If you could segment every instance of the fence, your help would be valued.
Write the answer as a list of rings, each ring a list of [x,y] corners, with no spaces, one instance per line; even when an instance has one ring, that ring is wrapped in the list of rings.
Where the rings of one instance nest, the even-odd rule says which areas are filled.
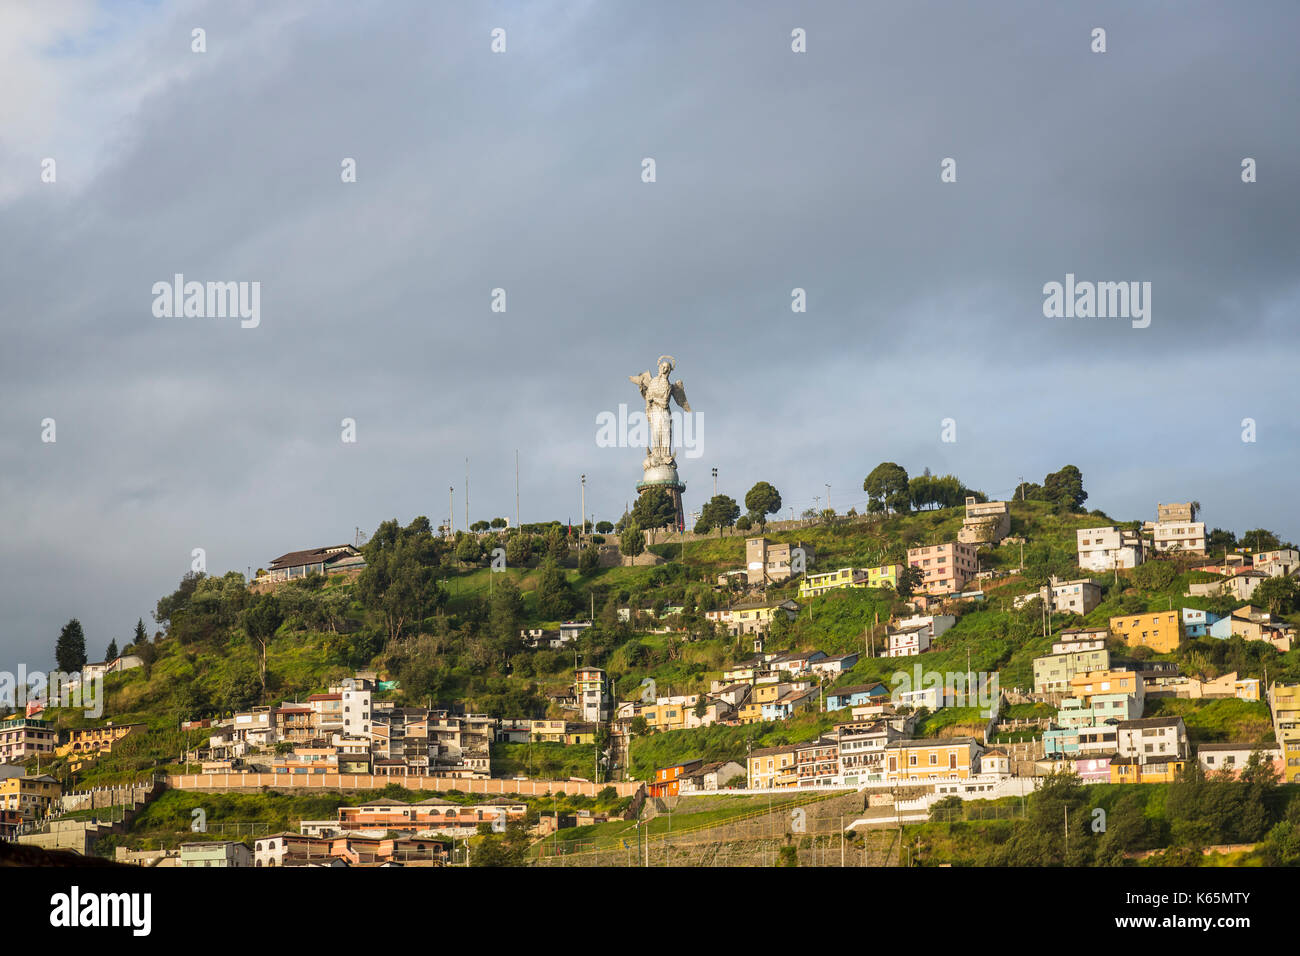
[[[465,778],[438,776],[401,776],[334,774],[217,773],[176,775],[168,777],[168,785],[175,789],[205,791],[277,789],[282,790],[380,790],[390,785],[397,785],[410,790],[441,791],[455,790],[463,793],[530,796],[546,796],[558,794],[595,796],[606,787],[613,787],[620,797],[633,795],[644,785],[639,782],[594,783],[586,781],[519,780],[495,778]]]

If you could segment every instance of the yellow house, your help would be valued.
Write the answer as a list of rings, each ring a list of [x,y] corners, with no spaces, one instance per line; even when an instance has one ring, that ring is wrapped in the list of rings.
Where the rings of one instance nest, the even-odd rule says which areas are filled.
[[[867,586],[871,588],[889,588],[896,589],[898,578],[902,571],[904,566],[900,564],[890,564],[866,569],[868,577]]]
[[[781,746],[752,751],[748,756],[749,774],[749,787],[756,789],[767,789],[797,786],[796,755],[794,746]]]
[[[902,565],[893,564],[863,569],[843,568],[833,571],[806,575],[800,584],[799,595],[802,598],[814,597],[835,589],[848,587],[863,588],[896,588],[898,576],[902,569]]]
[[[762,721],[762,712],[765,704],[773,704],[787,694],[794,690],[805,689],[811,686],[811,682],[805,681],[796,683],[784,682],[774,682],[755,685],[747,703],[736,712],[741,723],[756,723]]]
[[[1144,689],[1140,676],[1134,671],[1116,670],[1101,670],[1078,674],[1070,679],[1071,696],[1081,699],[1086,705],[1090,705],[1092,696],[1104,694],[1127,694],[1133,696],[1143,695]]]
[[[569,723],[566,728],[565,741],[566,745],[582,745],[595,743],[596,729],[595,724],[579,723]]]
[[[52,803],[61,796],[61,786],[53,777],[46,775],[26,775],[21,767],[0,767],[0,810],[16,811],[29,820],[45,817]]]
[[[1110,783],[1135,783],[1146,784],[1174,782],[1177,774],[1185,766],[1187,761],[1181,758],[1147,758],[1147,763],[1142,763],[1140,757],[1123,757],[1115,756],[1110,762]]]
[[[567,721],[558,719],[548,719],[546,720],[532,720],[530,724],[530,739],[535,742],[545,742],[566,743]]]
[[[891,783],[912,783],[967,779],[979,773],[979,759],[984,749],[980,743],[970,737],[955,737],[893,741],[885,745],[885,780]]]
[[[1183,632],[1180,611],[1149,612],[1137,615],[1126,615],[1109,618],[1109,626],[1111,631],[1122,638],[1129,647],[1148,647],[1156,653],[1171,653],[1183,643]]]
[[[648,704],[643,707],[641,713],[650,728],[662,731],[680,729],[685,729],[688,711],[695,705],[693,701],[689,704],[679,700],[657,704]]]
[[[66,740],[55,749],[55,755],[60,757],[75,754],[87,756],[96,756],[102,753],[111,753],[114,744],[131,733],[147,733],[147,725],[142,723],[132,724],[114,724],[110,722],[104,726],[77,728],[68,731]],[[84,761],[73,761],[69,764],[75,769]]]

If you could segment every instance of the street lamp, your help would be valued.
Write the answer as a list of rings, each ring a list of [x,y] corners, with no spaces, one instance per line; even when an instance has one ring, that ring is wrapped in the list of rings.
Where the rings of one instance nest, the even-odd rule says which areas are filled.
[[[581,501],[579,546],[581,547],[586,522],[585,501],[585,491],[586,477],[583,473],[580,477],[582,493]]]
[[[717,496],[717,484],[718,470],[715,466],[711,470],[713,481],[713,492],[715,499]]]

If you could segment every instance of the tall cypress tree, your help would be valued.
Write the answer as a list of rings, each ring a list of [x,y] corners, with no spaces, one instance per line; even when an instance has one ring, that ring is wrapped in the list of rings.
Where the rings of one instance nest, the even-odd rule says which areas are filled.
[[[81,672],[87,660],[85,637],[82,626],[78,620],[73,618],[62,629],[56,644],[55,654],[58,667],[64,673]]]

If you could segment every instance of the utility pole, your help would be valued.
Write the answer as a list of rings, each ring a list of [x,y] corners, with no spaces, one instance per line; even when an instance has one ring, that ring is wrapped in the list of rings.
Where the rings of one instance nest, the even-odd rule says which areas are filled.
[[[580,476],[581,488],[580,534],[579,537],[579,547],[581,550],[586,521],[585,502],[585,491],[586,477],[584,473]]]
[[[467,531],[470,529],[469,508],[469,459],[467,456],[466,461],[465,498],[465,515],[466,513],[465,527]]]
[[[454,537],[454,486],[449,486],[449,509],[448,528],[449,536]]]
[[[520,524],[519,497],[519,454],[517,448],[515,453],[516,463],[516,529],[518,529]]]
[[[717,496],[717,485],[718,469],[715,467],[711,468],[713,483],[713,495],[715,499]]]

